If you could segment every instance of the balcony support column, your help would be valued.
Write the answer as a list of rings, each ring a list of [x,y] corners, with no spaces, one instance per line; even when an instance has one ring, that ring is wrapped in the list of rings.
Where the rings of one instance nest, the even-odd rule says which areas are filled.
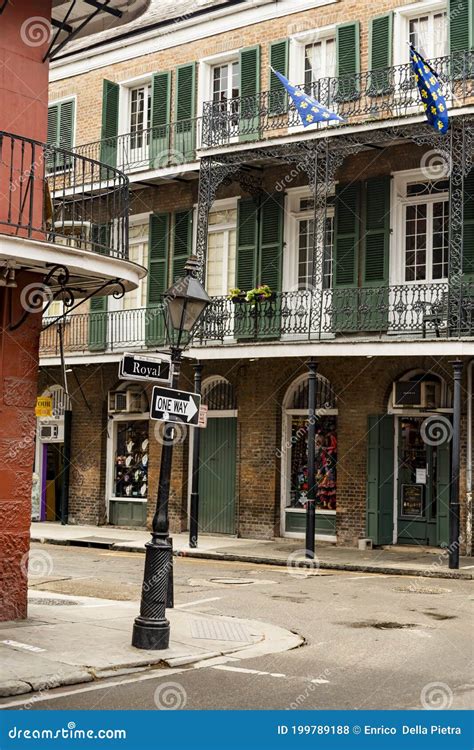
[[[464,168],[466,160],[465,149],[464,128],[463,123],[458,123],[454,118],[451,122],[450,135],[449,190],[449,256],[448,279],[448,321],[449,335],[460,336],[462,327],[462,293],[463,239],[463,198]]]

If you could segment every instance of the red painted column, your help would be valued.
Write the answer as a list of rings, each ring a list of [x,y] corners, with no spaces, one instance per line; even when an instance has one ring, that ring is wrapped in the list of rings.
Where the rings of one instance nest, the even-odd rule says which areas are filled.
[[[37,388],[39,340],[41,315],[30,315],[22,326],[14,331],[9,330],[9,322],[18,320],[23,313],[22,292],[27,285],[38,281],[38,276],[22,271],[16,271],[17,288],[0,287],[0,454],[1,458],[0,479],[0,620],[25,618],[27,610],[27,574],[31,509],[31,490],[36,424],[34,410]],[[45,142],[47,133],[48,63],[42,61],[50,41],[51,0],[9,0],[0,18],[0,130]],[[24,231],[12,231],[13,207],[21,217],[20,200],[23,173],[20,150],[8,158],[2,151],[0,176],[0,244],[4,233],[25,237]],[[35,209],[38,213],[36,226],[41,226],[44,180],[44,168],[40,166],[36,172],[33,188]],[[12,144],[8,139],[2,139],[2,144]]]
[[[37,283],[37,276],[23,272],[16,275],[18,287],[13,289],[0,288],[0,308],[2,312],[2,325],[0,333],[0,454],[2,462],[0,474],[0,621],[26,617],[27,585],[27,570],[31,513],[31,490],[35,443],[36,421],[34,412],[37,390],[39,339],[42,315],[32,314],[17,331],[8,331],[11,304],[11,317],[14,322],[21,317],[23,310],[21,299],[22,290],[33,282]]]

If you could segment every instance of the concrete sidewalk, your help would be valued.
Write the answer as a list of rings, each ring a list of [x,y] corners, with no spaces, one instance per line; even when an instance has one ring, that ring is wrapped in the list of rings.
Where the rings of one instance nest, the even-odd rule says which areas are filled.
[[[409,575],[439,578],[473,579],[474,575],[474,557],[461,557],[460,570],[449,570],[446,550],[441,549],[398,546],[362,551],[354,548],[338,547],[326,542],[317,542],[314,567],[329,569],[400,575]],[[189,549],[187,534],[175,534],[173,538],[174,552],[179,556],[279,565],[291,567],[303,567],[308,564],[304,557],[304,540],[284,539],[268,540],[251,540],[220,536],[200,535],[198,549]],[[31,528],[31,540],[44,543],[86,546],[144,553],[144,545],[150,538],[150,533],[144,530],[126,529],[108,526],[64,526],[49,522],[34,522]]]
[[[205,614],[177,608],[166,611],[171,627],[171,647],[164,651],[148,651],[135,649],[130,645],[133,622],[139,611],[139,602],[124,602],[55,594],[44,590],[29,592],[28,620],[0,623],[0,658],[1,662],[0,697],[14,696],[32,692],[42,692],[64,685],[70,685],[144,671],[150,668],[174,668],[200,664],[208,659],[231,661],[285,651],[299,646],[304,641],[301,637],[282,628],[257,621]]]

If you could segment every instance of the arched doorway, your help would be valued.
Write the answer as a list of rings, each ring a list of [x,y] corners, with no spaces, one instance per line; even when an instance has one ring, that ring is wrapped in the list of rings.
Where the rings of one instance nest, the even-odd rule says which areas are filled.
[[[208,406],[208,416],[207,427],[202,430],[200,450],[199,497],[199,531],[207,533],[236,534],[236,467],[237,445],[237,407],[234,387],[222,376],[215,376],[204,381],[202,392],[202,403]]]
[[[303,374],[294,380],[286,392],[282,406],[281,485],[281,532],[282,536],[304,537],[305,529],[307,474],[308,384],[308,374]],[[337,417],[338,413],[335,393],[329,381],[321,375],[317,374],[316,401],[317,419],[315,444],[317,491],[316,520],[316,538],[328,541],[336,541],[337,470]]]
[[[32,521],[57,521],[60,517],[60,507],[63,490],[64,472],[64,413],[66,409],[70,410],[70,399],[61,385],[56,384],[47,388],[41,395],[52,399],[52,417],[42,417],[37,419],[35,458],[32,486]]]

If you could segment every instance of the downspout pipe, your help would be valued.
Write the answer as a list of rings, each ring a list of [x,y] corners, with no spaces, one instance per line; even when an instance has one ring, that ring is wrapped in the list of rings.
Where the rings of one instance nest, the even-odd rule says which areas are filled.
[[[473,372],[474,360],[471,360],[468,365],[467,376],[467,428],[466,445],[467,449],[466,470],[466,552],[468,555],[472,553],[472,514],[473,492],[473,442],[472,438],[473,426]]]

